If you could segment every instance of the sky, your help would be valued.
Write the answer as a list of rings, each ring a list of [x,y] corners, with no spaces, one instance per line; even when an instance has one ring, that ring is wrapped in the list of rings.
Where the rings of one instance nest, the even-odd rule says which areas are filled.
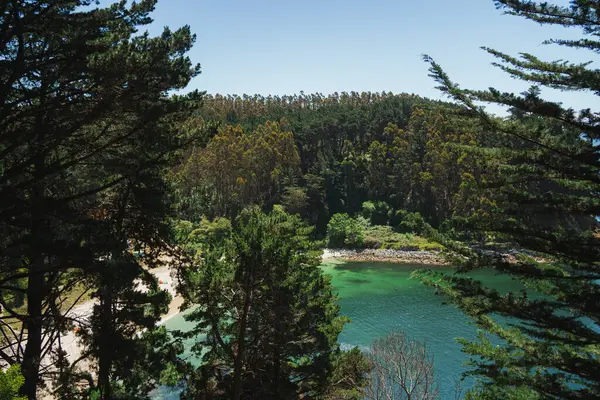
[[[482,89],[492,86],[504,91],[521,92],[530,85],[514,79],[490,64],[495,59],[479,47],[486,46],[513,55],[526,51],[547,60],[596,61],[596,54],[541,44],[544,40],[552,38],[579,38],[583,35],[579,29],[540,25],[521,17],[509,16],[496,9],[492,0],[318,0],[159,0],[153,16],[154,22],[148,28],[151,34],[159,34],[165,25],[173,29],[188,24],[198,40],[189,55],[193,61],[202,64],[202,74],[190,83],[189,89],[198,89],[209,93],[278,95],[299,93],[357,91],[413,93],[432,98],[442,98],[427,70],[428,66],[421,59],[422,54],[429,54],[443,67],[453,80],[465,88]],[[598,97],[590,93],[544,90],[545,97],[575,108],[600,108]],[[567,1],[556,0],[555,3],[567,5]]]

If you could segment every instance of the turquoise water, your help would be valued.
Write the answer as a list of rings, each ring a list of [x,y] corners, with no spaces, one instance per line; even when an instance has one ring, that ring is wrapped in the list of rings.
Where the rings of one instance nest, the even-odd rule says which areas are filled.
[[[442,400],[454,398],[455,379],[459,378],[464,368],[462,364],[468,359],[454,339],[460,337],[474,339],[477,331],[464,314],[451,305],[444,303],[446,299],[440,295],[436,295],[435,290],[422,284],[417,279],[409,279],[412,270],[423,266],[386,263],[328,263],[323,265],[323,271],[332,277],[332,286],[341,298],[339,302],[342,314],[351,318],[352,322],[345,327],[339,338],[342,347],[347,348],[356,346],[366,350],[373,340],[393,330],[402,329],[412,338],[426,341],[435,359],[435,371],[440,384]],[[519,286],[508,277],[495,275],[492,271],[479,271],[470,275],[501,291],[513,290]],[[189,325],[180,314],[167,321],[166,328],[185,330]],[[155,399],[175,400],[179,398],[177,393],[165,391],[156,394]],[[434,268],[451,273],[453,268],[435,266]],[[468,386],[470,382],[465,382],[463,386]]]
[[[441,399],[454,399],[455,383],[465,369],[462,365],[467,359],[467,355],[461,352],[461,347],[454,338],[461,337],[475,340],[477,329],[461,311],[449,304],[444,304],[447,300],[444,296],[436,294],[434,289],[421,284],[418,279],[409,279],[412,271],[423,266],[384,263],[347,263],[324,265],[324,271],[332,277],[332,284],[341,298],[340,303],[342,314],[351,318],[352,322],[346,326],[339,338],[342,347],[358,346],[366,350],[373,340],[393,330],[404,330],[409,337],[426,342],[430,351],[434,355],[436,376],[440,384]],[[514,290],[519,285],[507,276],[499,276],[490,271],[479,271],[470,275],[501,291]],[[433,268],[449,273],[453,272],[452,268],[434,266]],[[463,382],[463,387],[469,387],[471,382]]]

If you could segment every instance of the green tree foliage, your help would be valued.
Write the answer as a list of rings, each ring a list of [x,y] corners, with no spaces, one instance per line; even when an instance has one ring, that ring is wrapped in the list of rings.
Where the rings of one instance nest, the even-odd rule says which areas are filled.
[[[364,242],[364,227],[360,222],[346,214],[334,214],[330,220],[327,229],[327,238],[328,246],[334,248],[350,247],[351,248],[361,248]]]
[[[369,201],[362,204],[362,216],[369,221],[370,225],[388,225],[392,211],[390,207],[386,202],[381,201],[373,202]]]
[[[369,383],[369,374],[371,371],[371,364],[367,358],[357,347],[347,351],[341,351],[334,356],[334,360],[332,366],[332,371],[328,390],[324,398],[328,400],[364,400],[365,396],[365,388]]]
[[[408,212],[405,210],[399,210],[394,213],[392,220],[392,224],[395,229],[399,232],[408,233],[414,233],[419,234],[423,233],[426,229],[427,225],[425,221],[422,216],[418,213],[412,212]]]
[[[414,135],[401,129],[395,124],[390,122],[385,128],[381,137],[371,142],[366,154],[365,173],[366,186],[370,198],[390,200],[396,207],[404,207],[412,186],[411,177],[415,168],[412,160],[410,142],[414,140]]]
[[[231,237],[212,240],[205,254],[194,264],[182,270],[182,291],[188,304],[198,305],[187,314],[186,319],[195,322],[195,327],[182,336],[195,337],[197,341],[191,350],[204,361],[188,387],[188,396],[206,395],[220,398],[250,399],[279,398],[297,398],[300,394],[314,396],[322,394],[327,390],[334,357],[337,352],[337,338],[346,320],[338,316],[339,309],[328,280],[318,268],[320,259],[316,244],[309,240],[312,230],[296,216],[290,216],[277,205],[271,213],[265,214],[255,207],[243,211],[235,221]]]
[[[599,214],[598,201],[600,167],[598,113],[590,109],[575,110],[542,99],[541,87],[554,88],[598,94],[599,71],[590,67],[588,63],[571,63],[567,61],[544,61],[529,53],[514,57],[492,49],[485,49],[499,61],[495,64],[509,74],[532,84],[531,89],[521,94],[505,93],[494,88],[484,91],[463,90],[451,81],[439,65],[429,59],[432,75],[440,85],[441,90],[464,105],[466,112],[479,118],[491,135],[496,136],[496,147],[482,151],[494,157],[499,168],[488,210],[465,222],[465,227],[541,258],[522,255],[510,260],[505,257],[487,255],[453,244],[463,262],[461,273],[484,267],[492,267],[521,281],[527,289],[522,292],[502,294],[462,275],[452,277],[426,272],[425,280],[444,289],[464,311],[473,316],[478,325],[489,333],[503,339],[504,345],[495,347],[488,336],[483,334],[474,342],[463,341],[465,352],[472,355],[471,373],[480,378],[478,388],[470,395],[480,398],[600,399],[600,332],[600,288],[598,284],[600,252],[600,241],[594,218]],[[539,23],[578,28],[583,32],[581,39],[568,40],[554,39],[546,43],[576,50],[597,52],[600,45],[599,1],[576,0],[566,7],[528,1],[506,0],[495,3],[510,14],[524,17]],[[478,104],[478,100],[511,108],[511,116],[503,119],[491,117]]]
[[[232,230],[231,220],[224,218],[216,218],[212,221],[205,217],[198,223],[193,223],[189,221],[177,221],[172,228],[175,242],[181,247],[193,258],[199,256],[204,253],[209,244],[215,241],[221,241],[227,239],[231,236]]]
[[[298,214],[302,216],[306,216],[308,211],[307,209],[310,199],[306,192],[306,189],[298,187],[286,187],[281,200],[281,204],[288,213],[293,214]]]
[[[196,197],[209,207],[201,212],[206,215],[231,217],[236,215],[245,205],[260,204],[271,205],[278,202],[285,186],[292,184],[298,178],[300,161],[292,132],[282,130],[280,124],[268,121],[248,134],[239,126],[224,126],[206,147],[197,149],[187,161],[182,174],[182,183],[186,189],[183,195]]]
[[[480,142],[481,129],[478,125],[451,118],[447,114],[456,113],[458,107],[404,94],[351,92],[324,96],[319,94],[276,97],[246,96],[208,96],[199,112],[202,116],[201,122],[210,121],[227,125],[238,124],[238,128],[221,128],[238,130],[237,137],[223,137],[224,142],[209,143],[209,148],[195,152],[185,163],[179,184],[181,192],[180,204],[202,202],[206,206],[197,208],[192,207],[182,210],[182,218],[193,219],[193,214],[187,211],[194,208],[197,214],[233,217],[245,205],[262,202],[265,207],[291,200],[291,192],[283,193],[281,184],[272,186],[270,201],[258,199],[242,193],[244,188],[251,190],[248,176],[260,176],[251,165],[252,173],[244,173],[243,150],[235,150],[237,158],[219,162],[227,151],[240,148],[242,134],[247,143],[260,140],[253,132],[270,121],[279,121],[281,131],[291,132],[299,157],[299,169],[280,182],[294,188],[294,200],[303,189],[309,198],[308,211],[302,215],[315,225],[319,234],[324,234],[329,216],[338,213],[358,214],[365,201],[377,202],[384,201],[392,208],[418,212],[435,227],[449,217],[468,215],[478,209],[478,196],[474,192],[485,179],[487,166],[480,158],[472,156],[461,147]],[[232,190],[223,190],[224,195],[216,198],[211,187],[222,182]],[[223,149],[220,156],[208,156],[219,148]],[[228,201],[236,206],[222,206],[221,201]],[[245,144],[244,149],[254,145]]]
[[[25,380],[23,376],[21,375],[19,366],[15,364],[7,369],[6,371],[0,371],[0,400],[24,400],[27,398],[24,396],[19,396],[19,390]]]
[[[163,171],[169,164],[171,155],[185,143],[176,131],[178,120],[187,118],[196,95],[168,97],[169,91],[182,88],[200,71],[185,55],[195,40],[188,27],[173,31],[166,28],[158,38],[138,31],[139,27],[150,23],[155,1],[147,0],[134,3],[120,2],[105,8],[94,8],[89,0],[17,1],[3,2],[0,18],[2,41],[0,48],[0,233],[0,301],[3,313],[0,328],[7,343],[0,352],[0,357],[9,364],[21,364],[25,380],[20,393],[33,400],[40,382],[53,367],[40,369],[40,363],[55,360],[63,387],[82,384],[97,388],[104,398],[111,398],[111,380],[126,380],[131,373],[133,352],[140,352],[142,338],[132,337],[137,329],[153,326],[168,301],[167,295],[159,291],[152,277],[139,265],[156,266],[158,253],[166,248],[163,238],[167,231],[163,221],[169,209]],[[98,303],[91,324],[81,333],[87,336],[81,358],[95,361],[98,371],[96,382],[83,378],[76,366],[70,365],[57,338],[73,327],[71,318],[65,317],[66,300],[76,287],[91,293]],[[142,259],[133,259],[127,239],[135,240],[137,249],[152,248]],[[143,292],[133,283],[140,279],[149,290]],[[25,307],[17,308],[17,298],[26,299]]]

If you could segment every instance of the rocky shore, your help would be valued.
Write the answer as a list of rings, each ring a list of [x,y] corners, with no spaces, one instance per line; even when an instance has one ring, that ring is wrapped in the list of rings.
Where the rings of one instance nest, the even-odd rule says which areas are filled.
[[[389,262],[411,264],[444,265],[449,264],[439,252],[429,251],[396,250],[386,249],[366,249],[358,250],[336,249],[324,249],[323,256],[323,260],[332,259],[338,259],[346,261],[371,262]]]

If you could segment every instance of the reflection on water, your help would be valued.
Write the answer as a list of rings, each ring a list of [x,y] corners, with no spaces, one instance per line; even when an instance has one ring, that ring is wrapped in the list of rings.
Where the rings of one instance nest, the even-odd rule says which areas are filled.
[[[365,351],[373,340],[393,330],[402,329],[411,337],[426,342],[435,359],[436,374],[440,382],[442,399],[453,399],[455,381],[464,370],[463,363],[467,360],[455,338],[460,337],[474,339],[476,335],[476,327],[470,324],[464,314],[451,305],[445,305],[445,297],[436,294],[434,289],[424,286],[417,279],[409,279],[412,270],[423,266],[384,263],[327,263],[323,265],[323,271],[332,277],[332,284],[340,298],[341,313],[351,318],[352,322],[346,326],[339,338],[342,347],[347,349],[356,346]],[[492,271],[479,271],[470,275],[501,291],[513,289],[518,285],[508,277],[495,275]],[[179,315],[166,322],[167,329],[187,330],[192,326]],[[157,393],[154,399],[174,400],[179,398],[178,394],[163,388],[161,393]],[[452,274],[452,268],[434,266],[434,267]]]

